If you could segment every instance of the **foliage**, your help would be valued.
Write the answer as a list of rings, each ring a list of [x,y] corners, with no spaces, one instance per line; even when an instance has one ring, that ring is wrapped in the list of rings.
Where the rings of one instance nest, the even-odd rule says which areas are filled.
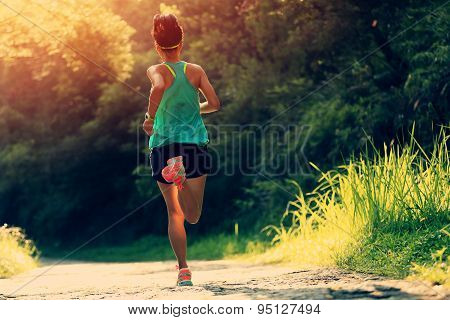
[[[166,237],[149,235],[131,243],[125,245],[115,246],[92,246],[78,251],[71,256],[71,259],[77,259],[85,261],[117,262],[142,261],[150,261],[173,260],[174,255]],[[238,237],[225,234],[218,234],[199,237],[194,237],[189,239],[189,259],[195,259],[212,260],[226,258],[237,258],[239,254],[246,253],[250,255],[258,254],[264,251],[267,247],[267,243],[255,240],[245,237]],[[46,255],[58,257],[63,256],[66,252],[60,250],[56,251],[48,250]]]
[[[27,239],[25,235],[21,229],[16,227],[9,227],[6,225],[0,226],[0,278],[8,277],[31,269],[37,266],[37,259],[38,253],[32,241]]]
[[[450,288],[450,256],[445,254],[447,247],[445,247],[432,254],[433,264],[432,266],[428,266],[424,265],[414,264],[412,270],[413,274],[409,279],[424,279],[430,282],[435,285],[443,285]]]
[[[410,274],[415,272],[412,266],[419,265],[427,269],[432,267],[433,262],[432,257],[432,253],[443,245],[448,245],[449,241],[443,235],[437,224],[433,226],[419,229],[412,232],[400,232],[386,231],[382,229],[362,241],[362,244],[348,255],[337,260],[337,265],[346,268],[362,272],[379,274],[397,278],[402,278]]]
[[[265,229],[269,234],[273,233],[274,248],[263,255],[263,259],[270,261],[288,261],[305,264],[338,265],[361,271],[372,272],[400,277],[408,273],[412,263],[429,263],[431,253],[449,244],[449,238],[441,230],[450,223],[450,186],[448,182],[450,174],[450,159],[447,147],[450,135],[442,133],[432,152],[428,154],[412,139],[410,145],[401,150],[397,147],[385,147],[384,154],[377,153],[372,157],[362,155],[349,161],[338,169],[321,173],[320,183],[314,191],[306,194],[299,188],[298,194],[283,215],[281,226],[269,225]],[[289,226],[285,225],[284,221],[289,219]]]
[[[133,66],[129,37],[133,34],[133,30],[118,16],[113,14],[110,10],[86,0],[78,1],[72,0],[61,2],[42,0],[38,2],[33,2],[26,0],[17,0],[13,1],[6,1],[7,6],[1,6],[0,16],[1,20],[11,20],[6,23],[1,24],[2,32],[0,59],[12,63],[27,63],[34,62],[34,67],[31,71],[31,78],[42,80],[47,77],[54,76],[58,69],[64,67],[76,74],[99,79],[106,76],[102,70],[93,67],[84,60],[91,60],[105,68],[122,79],[128,78]],[[65,76],[66,81],[76,80],[61,73],[60,76]],[[76,49],[67,51],[67,47]],[[77,82],[68,82],[67,86]],[[19,18],[15,12],[19,11]]]
[[[121,104],[120,112],[126,111],[118,88],[114,91],[109,89],[114,79],[108,74],[113,74],[119,79],[129,78],[133,65],[133,57],[129,40],[134,31],[125,21],[108,9],[88,1],[68,1],[60,2],[48,1],[32,2],[24,0],[6,3],[11,7],[20,11],[17,15],[1,4],[0,15],[9,22],[1,24],[0,85],[1,90],[0,115],[2,113],[0,143],[1,147],[0,170],[0,220],[14,223],[31,230],[32,235],[44,240],[71,237],[68,231],[80,217],[80,211],[85,210],[87,215],[99,210],[99,206],[107,210],[104,199],[110,199],[111,191],[101,195],[95,194],[95,189],[107,185],[114,186],[104,179],[96,179],[95,176],[111,172],[111,161],[105,160],[107,152],[118,142],[130,139],[129,133],[130,117],[123,119],[112,117],[114,104],[104,97],[107,93],[116,98],[114,103]],[[117,152],[117,158],[124,157],[124,150]],[[128,172],[122,171],[121,176],[127,176],[133,167],[129,167]],[[73,235],[80,233],[74,230]]]

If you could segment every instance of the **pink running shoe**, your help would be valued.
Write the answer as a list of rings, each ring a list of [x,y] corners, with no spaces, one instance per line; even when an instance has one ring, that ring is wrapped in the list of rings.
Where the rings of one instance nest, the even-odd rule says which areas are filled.
[[[163,168],[162,173],[163,178],[168,182],[172,182],[176,184],[179,190],[183,189],[182,185],[186,179],[185,175],[185,169],[182,160],[182,156],[179,156],[171,158],[167,161],[167,166]]]
[[[189,268],[181,268],[181,270],[177,264],[176,268],[179,272],[178,273],[178,277],[176,285],[179,286],[193,286],[192,279],[192,274]]]

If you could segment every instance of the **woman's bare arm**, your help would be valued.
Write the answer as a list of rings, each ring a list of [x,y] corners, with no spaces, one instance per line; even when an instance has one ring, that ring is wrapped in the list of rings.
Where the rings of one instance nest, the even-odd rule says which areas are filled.
[[[158,71],[158,66],[151,66],[147,71],[147,75],[150,80],[152,84],[152,88],[151,88],[148,106],[148,110],[147,112],[150,117],[150,119],[145,120],[143,124],[143,128],[145,132],[149,135],[151,135],[153,131],[153,120],[156,114],[159,105],[162,99],[165,89],[165,84],[163,76]]]
[[[200,67],[201,76],[199,89],[205,97],[207,101],[200,104],[200,113],[211,113],[220,110],[220,103],[219,99],[204,70]]]
[[[165,85],[164,78],[158,70],[158,66],[151,66],[147,71],[147,75],[150,80],[152,84],[152,88],[151,88],[148,106],[148,113],[153,119],[155,115],[162,98],[165,90]]]

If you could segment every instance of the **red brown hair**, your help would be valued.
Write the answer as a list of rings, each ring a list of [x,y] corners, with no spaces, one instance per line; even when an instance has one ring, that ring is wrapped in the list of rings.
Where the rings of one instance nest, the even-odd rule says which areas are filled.
[[[152,35],[157,45],[163,50],[172,50],[177,48],[182,42],[184,34],[176,16],[172,14],[156,14],[153,19],[153,26]]]

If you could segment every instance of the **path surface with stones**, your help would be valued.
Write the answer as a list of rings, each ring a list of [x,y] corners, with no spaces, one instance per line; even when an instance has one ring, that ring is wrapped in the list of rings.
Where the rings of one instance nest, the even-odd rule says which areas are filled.
[[[330,268],[305,269],[278,265],[256,265],[233,260],[219,260],[215,261],[189,261],[193,276],[194,287],[174,287],[177,274],[174,262],[104,263],[80,262],[65,262],[55,266],[49,262],[41,267],[8,279],[0,279],[0,299],[450,299],[450,292],[441,286],[435,286],[417,281],[392,280],[376,276],[356,273]]]

